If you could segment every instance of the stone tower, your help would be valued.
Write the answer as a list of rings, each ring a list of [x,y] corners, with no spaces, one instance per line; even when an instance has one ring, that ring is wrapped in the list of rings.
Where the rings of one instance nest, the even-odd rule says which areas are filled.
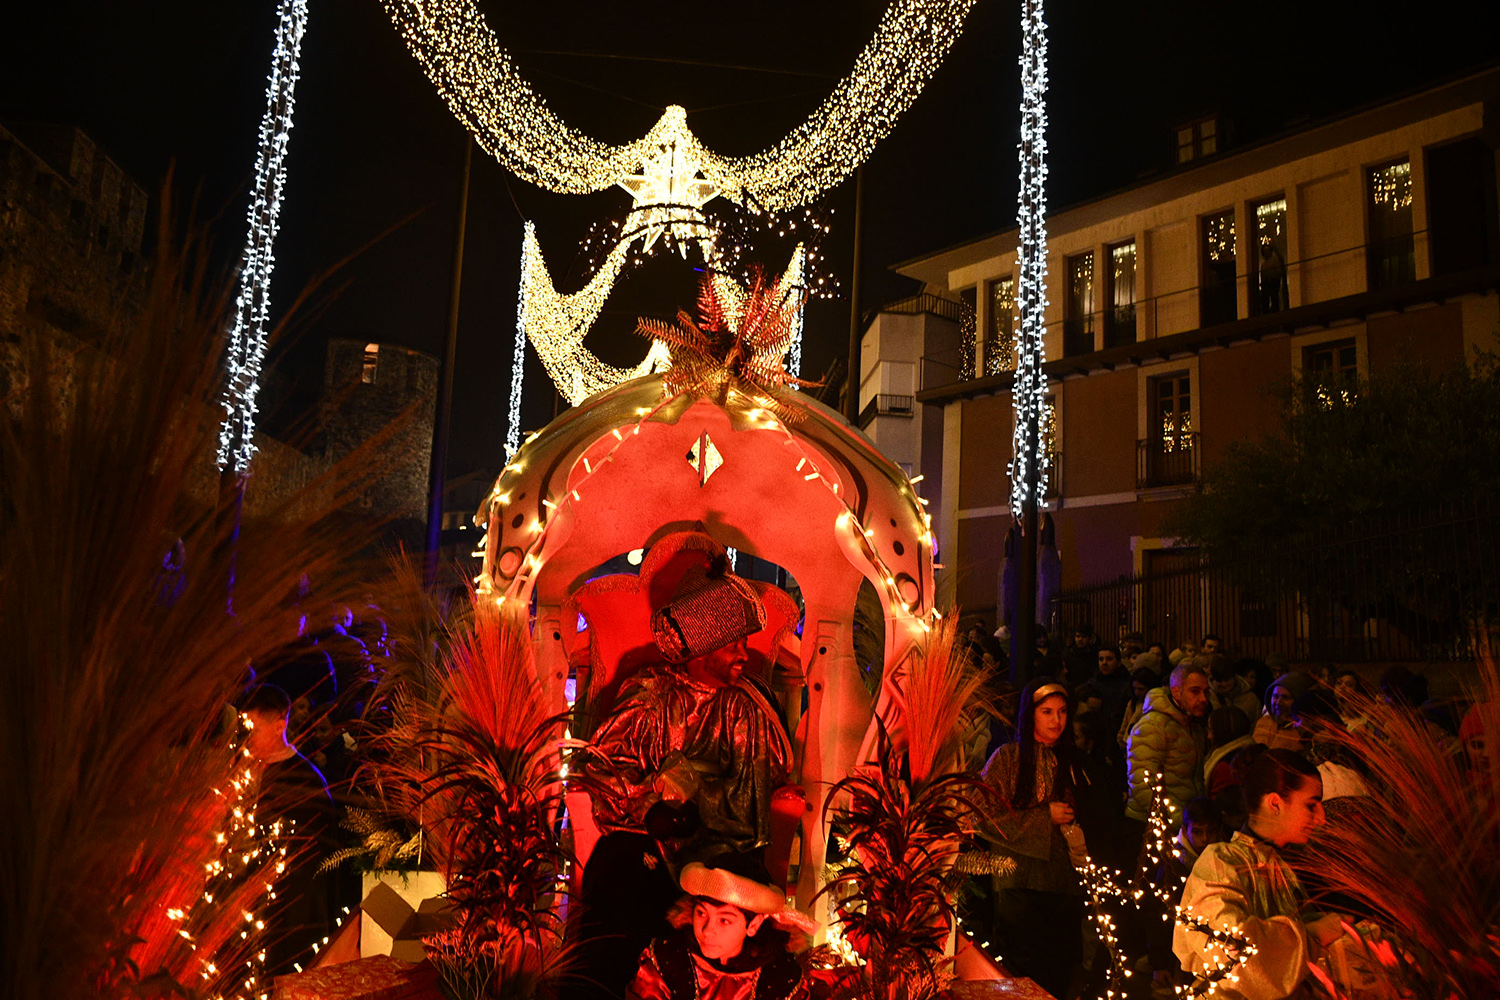
[[[429,473],[439,370],[437,358],[400,345],[348,339],[331,339],[327,350],[322,410],[327,460],[339,462],[393,421],[402,421],[392,440],[372,457],[383,464],[383,472],[360,499],[360,506],[374,517],[425,525]],[[391,525],[399,531],[408,526]]]

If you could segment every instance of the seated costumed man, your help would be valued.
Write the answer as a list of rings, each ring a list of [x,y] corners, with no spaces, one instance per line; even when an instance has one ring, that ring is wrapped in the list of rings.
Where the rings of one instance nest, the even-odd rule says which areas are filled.
[[[772,794],[788,780],[792,749],[770,691],[759,679],[744,675],[748,660],[747,637],[765,627],[768,613],[753,587],[744,578],[726,572],[685,580],[672,600],[652,614],[654,641],[665,663],[643,669],[623,687],[614,712],[595,732],[594,749],[614,764],[618,797],[599,804],[601,825],[607,829],[641,829],[645,813],[659,800],[696,803],[702,828],[677,861],[731,851],[758,852],[771,842]]]
[[[789,952],[790,934],[776,924],[781,921],[809,931],[811,922],[800,914],[786,909],[784,891],[772,885],[763,865],[750,856],[726,853],[704,864],[693,862],[683,868],[678,882],[691,899],[691,925],[652,942],[641,955],[639,968],[625,995],[626,1000],[804,1000],[810,987],[799,962]]]

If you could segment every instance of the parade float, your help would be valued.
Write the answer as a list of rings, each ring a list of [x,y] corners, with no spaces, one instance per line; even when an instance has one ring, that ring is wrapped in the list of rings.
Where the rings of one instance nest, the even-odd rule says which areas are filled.
[[[595,726],[615,716],[622,689],[662,657],[650,623],[685,579],[747,559],[774,570],[775,581],[752,581],[767,621],[749,640],[748,674],[773,693],[778,724],[788,733],[789,774],[776,796],[767,862],[799,909],[837,940],[851,910],[880,915],[858,898],[884,877],[868,847],[852,861],[869,876],[834,899],[828,884],[830,802],[889,791],[898,813],[921,801],[945,818],[929,829],[918,819],[894,836],[931,860],[922,877],[936,896],[910,912],[927,930],[892,927],[893,948],[925,968],[896,974],[904,958],[881,963],[881,990],[926,996],[947,980],[930,962],[955,949],[950,886],[942,881],[954,858],[955,813],[939,782],[967,764],[956,744],[974,679],[957,673],[954,626],[934,603],[936,542],[920,487],[844,418],[815,399],[800,376],[805,303],[837,285],[820,266],[819,238],[829,232],[814,203],[855,172],[921,91],[962,29],[973,0],[894,0],[850,71],[807,119],[762,153],[729,157],[703,146],[674,105],[637,141],[610,146],[570,127],[532,89],[473,0],[385,0],[386,10],[425,73],[479,146],[514,174],[554,193],[580,194],[618,187],[630,195],[629,212],[608,222],[581,289],[560,292],[548,270],[536,229],[525,227],[502,473],[475,519],[485,533],[482,571],[475,580],[474,637],[490,629],[533,674],[506,681],[524,691],[535,727],[582,753]],[[665,248],[697,261],[704,276],[696,316],[681,312],[676,325],[641,321],[650,344],[638,365],[606,365],[584,342],[614,287],[632,264]],[[544,748],[527,741],[520,770],[567,831],[568,862],[555,875],[575,886],[586,879],[598,828],[592,787]],[[440,669],[441,739],[404,748],[456,767],[452,706],[473,695],[479,637]],[[263,145],[283,154],[305,6],[288,0],[282,12],[288,64],[273,80]],[[528,346],[571,408],[522,441],[520,407]],[[225,407],[247,429],[253,422],[255,378],[261,354],[249,322],[231,349],[237,387]],[[456,809],[448,817],[448,900],[458,900],[486,875],[456,874],[453,828],[476,842],[487,834]],[[264,214],[251,213],[252,250],[273,238],[277,185]],[[767,262],[760,237],[772,231],[799,237],[785,262]],[[417,809],[432,823],[434,789],[418,781]],[[1033,424],[1041,397],[1023,391],[1024,427]],[[567,909],[539,889],[529,912]],[[494,748],[494,733],[480,725],[461,738]],[[508,645],[519,627],[530,644],[524,658]],[[1027,89],[1034,104],[1045,86],[1044,69]],[[557,858],[519,877],[535,883]],[[1041,7],[1025,12],[1039,38]],[[844,941],[843,958],[861,963]]]
[[[760,311],[771,330],[735,319],[743,334],[733,340],[744,367],[706,353],[691,363],[679,346],[670,371],[634,379],[584,402],[526,441],[507,466],[479,515],[487,531],[481,591],[495,599],[532,605],[537,669],[556,709],[566,708],[569,678],[576,696],[604,715],[631,667],[657,657],[647,621],[671,590],[671,565],[729,548],[783,568],[801,595],[800,610],[778,589],[771,624],[751,639],[753,669],[777,690],[796,741],[795,781],[807,792],[799,871],[819,873],[825,849],[822,808],[827,789],[873,753],[877,703],[894,726],[888,693],[872,698],[863,678],[872,671],[896,691],[901,665],[919,646],[933,624],[933,536],[919,487],[836,412],[777,380],[788,321],[773,308]],[[856,663],[853,612],[863,583],[874,589],[884,621],[883,663]],[[598,568],[633,552],[642,564],[639,577],[594,579]],[[795,893],[805,907],[819,887],[806,877]],[[750,315],[774,288],[748,296]],[[672,554],[656,552],[663,539],[671,540]]]

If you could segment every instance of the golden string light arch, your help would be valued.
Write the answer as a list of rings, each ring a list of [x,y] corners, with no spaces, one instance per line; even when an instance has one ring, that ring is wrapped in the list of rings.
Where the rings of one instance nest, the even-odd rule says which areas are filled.
[[[729,158],[705,149],[687,127],[685,110],[672,105],[646,136],[626,145],[610,145],[589,137],[560,120],[522,76],[473,0],[383,0],[384,6],[409,47],[456,116],[470,129],[478,142],[504,166],[541,187],[561,193],[584,194],[624,182],[667,149],[682,162],[687,177],[702,176],[722,197],[773,212],[806,205],[850,175],[870,154],[920,92],[959,35],[973,0],[894,0],[850,72],[812,114],[775,146],[753,155]]]

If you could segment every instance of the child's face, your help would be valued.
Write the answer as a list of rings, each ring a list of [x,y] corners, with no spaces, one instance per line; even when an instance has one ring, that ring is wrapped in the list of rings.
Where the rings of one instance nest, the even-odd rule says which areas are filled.
[[[745,911],[731,904],[720,904],[705,900],[695,902],[693,913],[694,932],[701,953],[707,958],[719,961],[726,961],[739,955],[746,939],[758,930],[764,918],[759,914],[747,921]]]
[[[1189,820],[1184,822],[1184,835],[1190,846],[1196,851],[1200,852],[1210,844],[1225,841],[1223,826],[1219,824],[1196,824]]]

